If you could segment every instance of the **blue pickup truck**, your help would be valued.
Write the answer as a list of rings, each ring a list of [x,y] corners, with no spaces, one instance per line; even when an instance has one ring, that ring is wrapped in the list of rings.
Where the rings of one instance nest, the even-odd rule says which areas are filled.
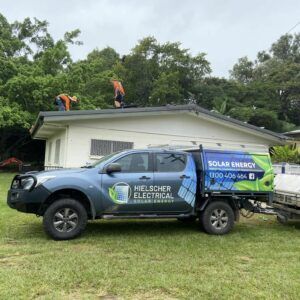
[[[31,172],[14,177],[9,191],[7,200],[10,207],[26,213],[33,213],[39,216],[43,216],[44,231],[53,238],[59,240],[71,239],[80,235],[85,228],[88,220],[100,219],[131,218],[175,218],[181,221],[193,221],[198,220],[201,226],[207,233],[221,235],[229,232],[239,218],[239,213],[242,208],[249,209],[255,202],[268,201],[272,198],[274,176],[270,158],[268,153],[251,153],[243,151],[230,151],[205,149],[201,149],[183,151],[159,149],[129,150],[118,152],[104,157],[92,165],[76,169],[66,169],[38,172]]]

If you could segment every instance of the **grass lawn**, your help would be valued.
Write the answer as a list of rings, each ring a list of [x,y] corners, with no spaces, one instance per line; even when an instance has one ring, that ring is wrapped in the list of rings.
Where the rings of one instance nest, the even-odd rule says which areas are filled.
[[[33,215],[24,214],[11,209],[6,205],[6,193],[13,175],[0,173],[0,299],[201,299],[300,299],[300,224],[296,222],[281,226],[272,216],[261,216],[248,220],[241,220],[230,234],[221,237],[211,236],[199,231],[196,224],[184,224],[175,220],[143,221],[139,220],[127,221],[97,221],[89,223],[83,236],[76,240],[59,242],[49,239],[43,232],[41,219]]]

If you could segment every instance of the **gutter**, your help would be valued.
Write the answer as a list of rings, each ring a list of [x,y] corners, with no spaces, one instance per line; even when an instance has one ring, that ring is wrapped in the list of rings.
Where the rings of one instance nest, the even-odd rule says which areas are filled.
[[[43,125],[44,121],[44,116],[41,115],[41,113],[39,113],[38,117],[35,123],[31,128],[29,131],[30,134],[33,139],[34,139],[35,135],[41,126]]]

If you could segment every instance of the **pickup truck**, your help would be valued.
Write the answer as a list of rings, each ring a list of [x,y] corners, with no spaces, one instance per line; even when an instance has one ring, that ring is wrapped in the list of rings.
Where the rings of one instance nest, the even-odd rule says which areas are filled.
[[[238,151],[205,149],[201,148],[183,151],[160,149],[128,150],[114,153],[104,157],[92,165],[75,169],[65,169],[36,172],[30,172],[15,176],[8,192],[7,202],[10,207],[26,213],[33,213],[39,216],[43,216],[43,225],[46,233],[54,239],[63,240],[74,238],[80,235],[85,228],[88,220],[100,219],[133,218],[175,218],[181,221],[192,221],[199,220],[200,227],[204,229],[207,233],[220,235],[228,233],[239,219],[239,210],[244,209],[251,209],[254,202],[268,202],[272,197],[274,176],[270,158],[268,153],[251,153],[244,151]]]

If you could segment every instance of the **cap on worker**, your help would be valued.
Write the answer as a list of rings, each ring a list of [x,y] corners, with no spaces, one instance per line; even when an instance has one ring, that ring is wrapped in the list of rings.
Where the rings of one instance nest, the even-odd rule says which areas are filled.
[[[72,99],[76,101],[79,99],[75,96],[72,96]]]

